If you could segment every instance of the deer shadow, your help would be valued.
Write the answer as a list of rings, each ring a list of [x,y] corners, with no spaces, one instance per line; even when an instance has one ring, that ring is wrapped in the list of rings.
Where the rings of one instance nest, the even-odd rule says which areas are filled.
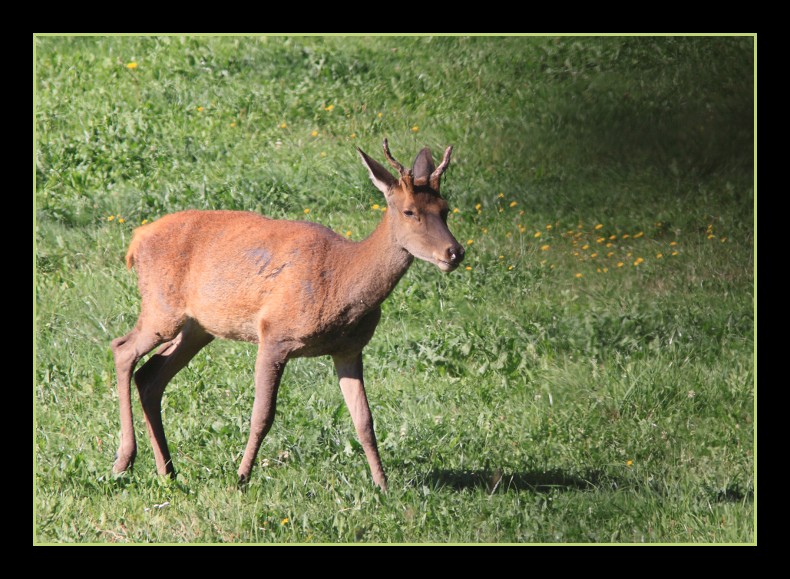
[[[595,471],[572,475],[560,470],[514,472],[498,469],[485,468],[480,470],[436,469],[427,474],[426,483],[437,489],[448,488],[458,491],[469,489],[483,489],[492,494],[496,492],[535,492],[542,493],[554,490],[591,490],[599,487],[603,481],[603,473]],[[608,476],[605,481],[616,489],[617,483]]]

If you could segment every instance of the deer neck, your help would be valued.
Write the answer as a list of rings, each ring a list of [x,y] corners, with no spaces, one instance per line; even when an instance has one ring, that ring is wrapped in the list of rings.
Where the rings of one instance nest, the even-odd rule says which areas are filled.
[[[381,304],[391,292],[408,269],[414,258],[397,242],[393,226],[390,221],[391,217],[388,212],[368,238],[350,246],[346,266],[345,293],[355,304],[363,303],[370,309]]]

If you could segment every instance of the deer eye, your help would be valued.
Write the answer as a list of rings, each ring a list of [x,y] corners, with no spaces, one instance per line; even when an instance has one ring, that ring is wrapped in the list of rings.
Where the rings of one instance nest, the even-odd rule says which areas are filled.
[[[403,213],[405,216],[410,217],[414,217],[415,215],[414,211],[410,210],[404,210]]]

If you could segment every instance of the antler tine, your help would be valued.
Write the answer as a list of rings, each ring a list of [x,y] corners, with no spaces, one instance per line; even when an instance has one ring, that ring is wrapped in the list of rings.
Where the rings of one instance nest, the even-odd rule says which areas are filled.
[[[385,155],[389,163],[397,170],[402,177],[408,174],[408,172],[403,165],[393,158],[390,152],[387,138],[384,138],[383,143],[383,147]]]
[[[433,189],[438,191],[439,188],[440,178],[447,169],[449,165],[453,148],[453,145],[447,147],[444,154],[442,162],[440,164],[430,176],[430,185]]]

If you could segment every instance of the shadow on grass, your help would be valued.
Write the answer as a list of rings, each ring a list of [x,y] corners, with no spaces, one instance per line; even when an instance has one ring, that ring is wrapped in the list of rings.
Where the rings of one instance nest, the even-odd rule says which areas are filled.
[[[571,475],[559,470],[520,472],[509,472],[496,469],[485,469],[477,471],[463,470],[442,470],[433,470],[428,475],[427,480],[430,485],[439,488],[448,487],[455,490],[476,489],[483,489],[492,494],[496,492],[519,492],[523,491],[540,492],[545,492],[553,490],[592,490],[599,487],[602,483],[602,473],[593,471],[577,475]],[[605,481],[616,488],[617,483],[610,478]]]

